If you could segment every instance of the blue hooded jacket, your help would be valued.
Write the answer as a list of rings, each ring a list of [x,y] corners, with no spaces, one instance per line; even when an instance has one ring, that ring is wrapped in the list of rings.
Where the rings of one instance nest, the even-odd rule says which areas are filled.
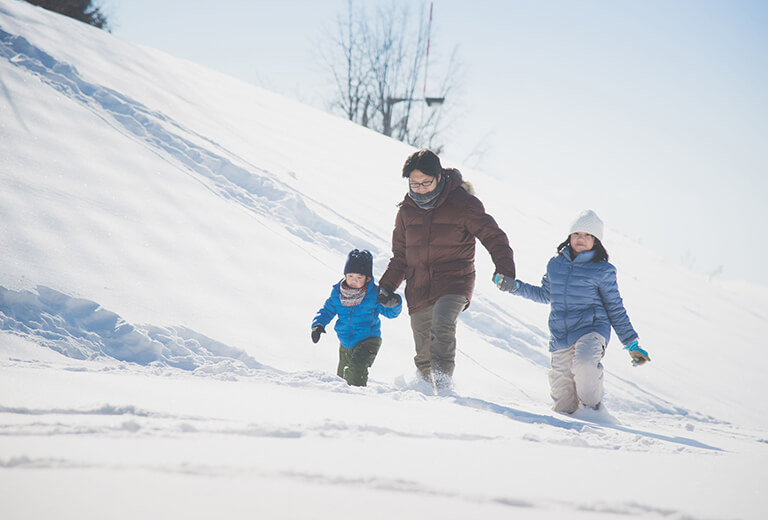
[[[381,337],[381,322],[379,316],[381,314],[388,318],[396,318],[402,310],[402,301],[392,307],[383,307],[377,300],[378,288],[372,278],[367,287],[366,294],[362,302],[353,306],[342,306],[340,292],[341,281],[334,285],[330,296],[311,322],[313,327],[318,324],[326,327],[334,317],[338,316],[334,329],[342,346],[348,349],[355,347],[362,340],[372,337]]]
[[[566,246],[562,251],[548,262],[546,273],[543,277],[540,287],[521,282],[520,287],[513,293],[537,302],[551,304],[549,327],[551,335],[549,350],[553,351],[568,348],[584,335],[596,331],[609,342],[612,325],[623,345],[627,345],[638,338],[626,312],[618,287],[615,267],[607,261],[592,262],[594,251],[584,251],[572,259],[570,247]]]

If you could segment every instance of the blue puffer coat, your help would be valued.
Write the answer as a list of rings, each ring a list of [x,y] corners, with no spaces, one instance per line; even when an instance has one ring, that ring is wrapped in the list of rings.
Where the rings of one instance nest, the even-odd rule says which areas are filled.
[[[388,318],[396,318],[402,311],[402,301],[393,307],[384,307],[377,301],[378,291],[377,286],[372,279],[368,285],[366,295],[360,304],[352,306],[343,306],[340,297],[340,287],[341,281],[334,285],[330,296],[311,322],[313,327],[318,324],[326,327],[334,317],[338,316],[334,329],[343,348],[350,349],[366,338],[375,337],[381,337],[381,322],[379,316],[381,314]]]
[[[622,344],[626,345],[636,340],[638,336],[629,319],[619,292],[615,267],[607,261],[592,262],[594,251],[584,251],[572,260],[569,246],[565,248],[549,261],[540,287],[521,282],[520,287],[513,293],[540,303],[551,303],[549,326],[551,336],[549,350],[553,351],[567,348],[574,344],[581,336],[596,331],[609,341],[612,325]]]

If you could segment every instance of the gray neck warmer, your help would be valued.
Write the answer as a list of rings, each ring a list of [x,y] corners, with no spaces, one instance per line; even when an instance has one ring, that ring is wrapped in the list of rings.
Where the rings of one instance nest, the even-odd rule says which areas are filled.
[[[446,175],[443,173],[435,189],[430,192],[421,194],[414,192],[409,186],[409,196],[420,208],[426,210],[434,208],[440,195],[444,190],[446,182]]]
[[[362,302],[367,292],[367,284],[360,288],[353,288],[348,286],[345,280],[342,280],[339,289],[342,306],[356,306]]]

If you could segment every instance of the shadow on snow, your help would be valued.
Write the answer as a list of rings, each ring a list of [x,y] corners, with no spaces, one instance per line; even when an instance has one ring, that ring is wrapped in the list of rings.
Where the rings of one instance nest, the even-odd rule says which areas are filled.
[[[693,439],[677,436],[669,436],[647,431],[640,430],[609,423],[589,423],[573,420],[565,420],[550,416],[526,412],[480,399],[469,397],[455,397],[454,402],[459,405],[498,414],[513,420],[529,424],[539,424],[561,428],[578,432],[582,432],[585,428],[613,430],[689,447],[697,448],[720,452],[725,451],[720,448],[703,443]]]

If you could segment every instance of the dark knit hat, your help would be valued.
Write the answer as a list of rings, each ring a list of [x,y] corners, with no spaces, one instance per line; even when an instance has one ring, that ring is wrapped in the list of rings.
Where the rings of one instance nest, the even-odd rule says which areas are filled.
[[[361,250],[355,249],[349,252],[344,269],[344,274],[352,273],[361,274],[366,276],[372,278],[372,254],[367,250]]]

